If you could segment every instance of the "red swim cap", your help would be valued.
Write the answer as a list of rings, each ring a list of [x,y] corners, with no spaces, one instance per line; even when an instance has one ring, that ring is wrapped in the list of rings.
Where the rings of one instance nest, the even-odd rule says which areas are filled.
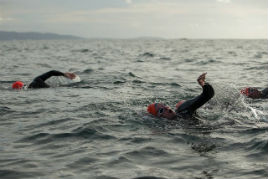
[[[178,109],[185,101],[186,100],[183,100],[179,101],[176,105],[176,109]]]
[[[21,89],[24,85],[24,83],[20,81],[17,81],[13,83],[12,86],[13,89]]]
[[[253,98],[259,98],[261,96],[261,92],[256,88],[250,87],[248,88],[242,89],[240,92],[248,97]]]
[[[157,116],[157,112],[156,108],[157,104],[156,106],[157,103],[152,103],[154,104],[150,104],[147,108],[147,111],[151,114],[155,116]]]
[[[242,89],[240,92],[240,93],[245,95],[248,96],[249,96],[249,90],[250,92],[249,88],[244,88],[246,89]]]

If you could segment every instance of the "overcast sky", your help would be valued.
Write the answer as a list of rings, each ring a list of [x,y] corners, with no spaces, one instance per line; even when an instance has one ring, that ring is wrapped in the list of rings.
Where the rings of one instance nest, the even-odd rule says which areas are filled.
[[[0,0],[0,30],[24,32],[28,31],[45,32],[50,32],[62,34],[70,34],[84,37],[103,38],[159,37],[168,38],[263,38],[267,39],[268,35],[268,4],[267,0]]]

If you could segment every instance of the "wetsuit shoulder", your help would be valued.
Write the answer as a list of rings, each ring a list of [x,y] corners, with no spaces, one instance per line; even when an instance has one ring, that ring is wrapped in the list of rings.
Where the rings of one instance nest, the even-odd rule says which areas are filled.
[[[41,78],[35,78],[30,84],[28,88],[49,88],[50,86],[44,82]]]

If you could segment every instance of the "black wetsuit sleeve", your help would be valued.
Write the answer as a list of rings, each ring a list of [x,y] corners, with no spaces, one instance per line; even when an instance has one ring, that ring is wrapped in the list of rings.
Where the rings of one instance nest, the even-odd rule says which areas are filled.
[[[59,71],[54,70],[50,71],[39,76],[34,79],[37,79],[38,78],[42,80],[43,81],[44,81],[53,76],[64,76],[64,73],[63,73]]]
[[[203,87],[203,92],[198,96],[190,100],[185,101],[176,111],[178,113],[182,113],[180,112],[192,114],[200,107],[210,100],[214,95],[214,90],[212,86],[210,84],[206,83]]]
[[[45,79],[46,80],[51,77],[54,76],[64,76],[64,73],[54,70],[47,72],[35,78],[31,84],[30,83],[29,88],[49,88],[49,85],[45,83]]]
[[[268,98],[268,88],[264,88],[266,89],[262,90],[262,98]]]

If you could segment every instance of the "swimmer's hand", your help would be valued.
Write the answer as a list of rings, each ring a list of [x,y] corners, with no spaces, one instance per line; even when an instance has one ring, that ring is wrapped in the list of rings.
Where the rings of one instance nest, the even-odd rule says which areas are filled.
[[[208,73],[204,73],[200,75],[197,80],[200,86],[203,87],[205,85],[205,81],[206,75]]]
[[[66,78],[73,79],[77,76],[73,73],[66,72],[65,74],[64,72],[64,75]]]

